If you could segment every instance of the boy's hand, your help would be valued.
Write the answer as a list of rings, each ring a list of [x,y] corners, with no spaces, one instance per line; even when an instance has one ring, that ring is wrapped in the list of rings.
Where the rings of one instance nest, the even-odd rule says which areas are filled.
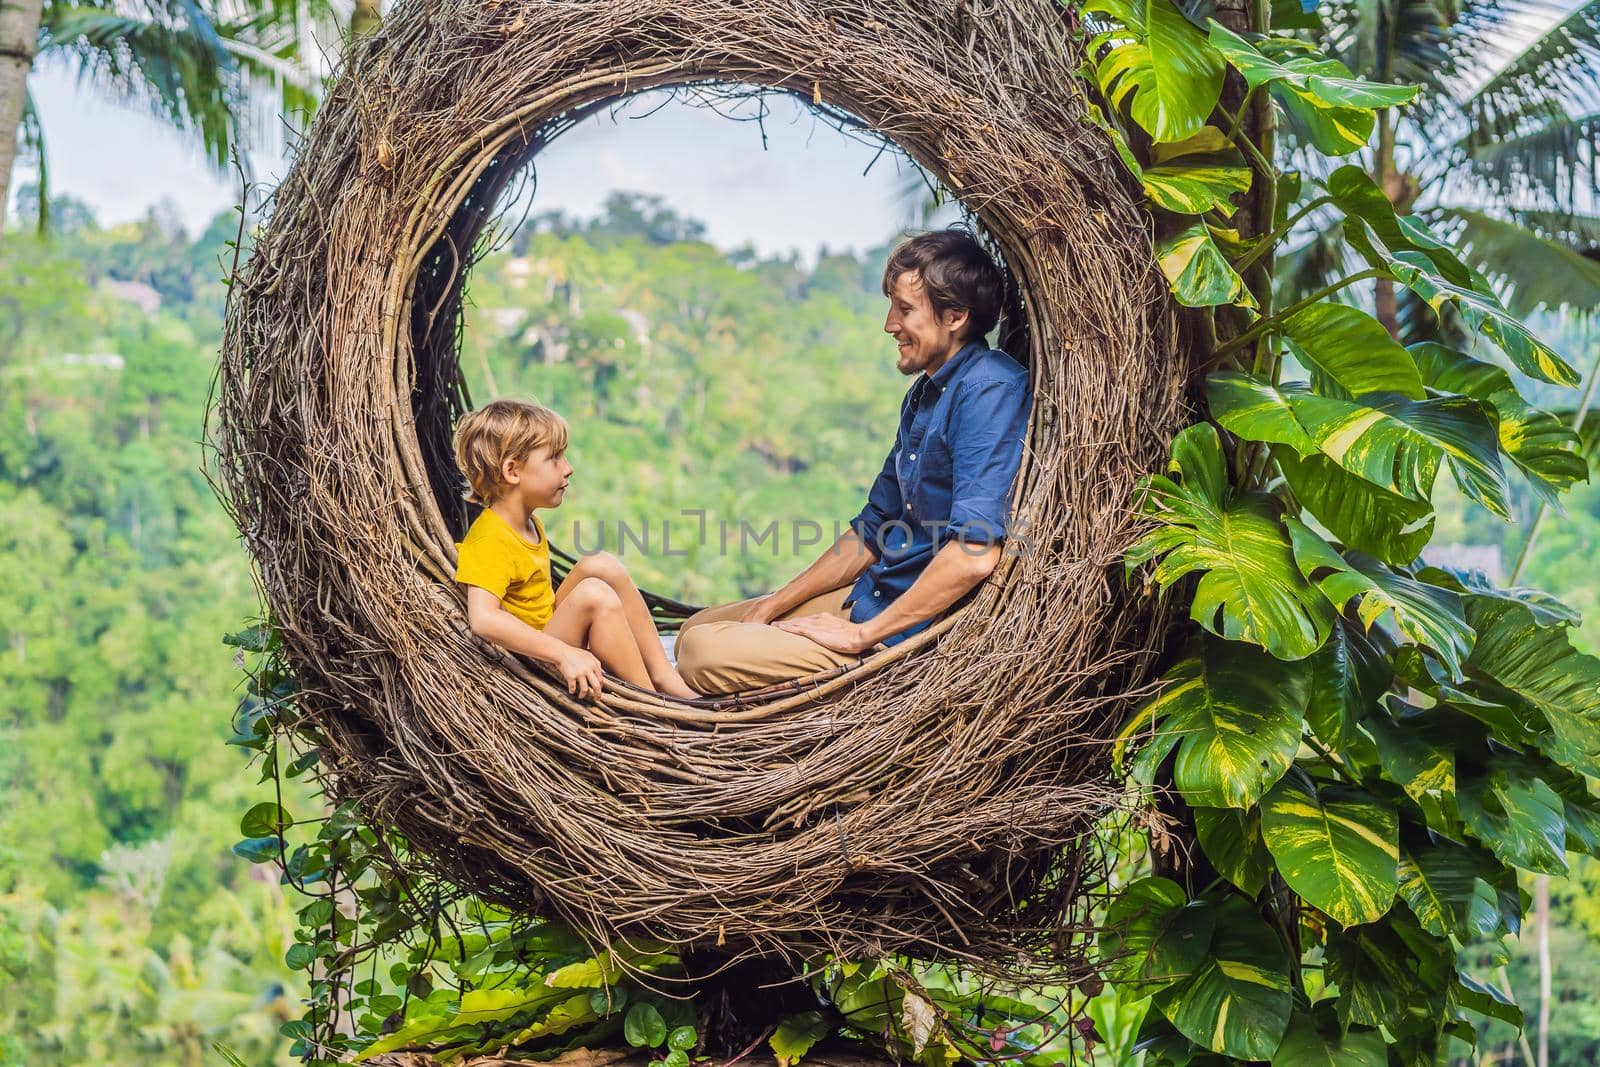
[[[584,700],[597,700],[603,691],[603,669],[598,659],[591,653],[583,649],[573,648],[570,652],[562,656],[556,663],[570,694]]]

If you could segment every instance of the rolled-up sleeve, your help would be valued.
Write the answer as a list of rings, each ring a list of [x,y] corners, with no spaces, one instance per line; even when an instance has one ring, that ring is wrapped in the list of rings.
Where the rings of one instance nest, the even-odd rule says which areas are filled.
[[[899,448],[898,440],[887,456],[882,469],[870,488],[866,503],[850,524],[861,540],[876,555],[883,555],[879,540],[881,528],[885,522],[901,517],[903,502],[896,469],[896,460]]]
[[[940,532],[940,544],[953,540],[978,544],[993,544],[1004,540],[1008,526],[1011,487],[1019,468],[1028,422],[1031,395],[1025,377],[992,379],[960,385],[951,420],[952,501],[949,525]]]

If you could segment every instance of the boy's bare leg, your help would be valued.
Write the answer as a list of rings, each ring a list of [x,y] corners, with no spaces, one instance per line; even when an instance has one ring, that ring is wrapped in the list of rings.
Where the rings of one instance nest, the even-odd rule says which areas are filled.
[[[592,652],[608,672],[640,688],[652,689],[652,682],[618,596],[609,584],[598,578],[582,579],[573,584],[570,579],[562,584],[568,595],[561,598],[544,631],[562,641]]]
[[[646,603],[621,561],[609,553],[597,553],[578,560],[555,594],[558,608],[569,589],[590,578],[596,578],[604,582],[616,593],[651,682],[651,687],[673,696],[694,698],[700,695],[688,686],[668,658]]]

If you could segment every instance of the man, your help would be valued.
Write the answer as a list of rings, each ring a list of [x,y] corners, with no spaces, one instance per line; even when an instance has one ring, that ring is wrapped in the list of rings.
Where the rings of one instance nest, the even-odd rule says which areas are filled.
[[[985,337],[998,320],[1003,288],[1002,272],[969,232],[954,228],[914,237],[897,247],[886,266],[882,288],[891,302],[884,329],[897,340],[899,372],[917,376],[902,403],[899,434],[852,527],[796,578],[768,596],[703,610],[684,622],[677,643],[678,669],[689,686],[705,694],[726,694],[764,686],[858,661],[866,653],[902,641],[931,623],[994,572],[1007,530],[1009,492],[1019,466],[1031,400],[1027,372],[1005,353],[988,348]]]

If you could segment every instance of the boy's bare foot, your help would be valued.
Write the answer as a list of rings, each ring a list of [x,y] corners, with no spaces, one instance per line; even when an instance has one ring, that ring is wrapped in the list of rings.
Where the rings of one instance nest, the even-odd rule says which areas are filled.
[[[675,668],[669,667],[660,676],[652,679],[652,684],[656,690],[664,694],[685,699],[698,699],[703,695],[689,687]]]

